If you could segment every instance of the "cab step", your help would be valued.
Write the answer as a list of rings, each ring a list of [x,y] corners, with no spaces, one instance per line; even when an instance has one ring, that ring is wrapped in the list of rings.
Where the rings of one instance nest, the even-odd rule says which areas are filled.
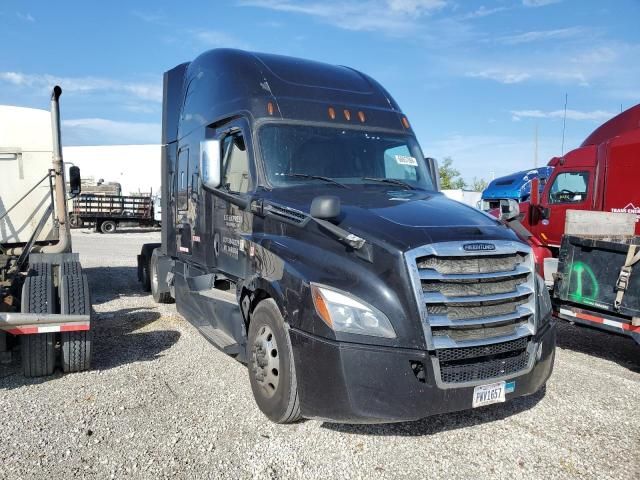
[[[229,355],[237,355],[240,351],[240,346],[233,338],[223,331],[212,326],[208,325],[200,325],[198,328],[203,335],[212,343],[219,348],[225,353]]]

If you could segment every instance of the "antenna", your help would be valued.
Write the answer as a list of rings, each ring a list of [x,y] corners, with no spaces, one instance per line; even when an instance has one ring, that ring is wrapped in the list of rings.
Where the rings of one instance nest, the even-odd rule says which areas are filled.
[[[535,125],[534,136],[534,168],[536,168],[537,170],[538,164],[538,125],[537,121]]]
[[[566,117],[567,111],[568,93],[565,93],[565,100],[564,109],[563,124],[562,137],[561,156],[565,155],[564,154],[565,133],[566,127]]]

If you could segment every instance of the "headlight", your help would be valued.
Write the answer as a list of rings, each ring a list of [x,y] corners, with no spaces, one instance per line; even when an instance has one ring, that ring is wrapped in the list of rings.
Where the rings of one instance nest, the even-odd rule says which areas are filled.
[[[541,327],[547,323],[551,317],[552,313],[552,306],[549,292],[543,278],[539,274],[535,274],[536,282],[536,290],[538,319],[538,326]]]
[[[380,311],[374,307],[343,292],[323,286],[311,284],[312,297],[316,311],[326,324],[335,331],[389,338],[395,338],[396,334],[388,318]]]

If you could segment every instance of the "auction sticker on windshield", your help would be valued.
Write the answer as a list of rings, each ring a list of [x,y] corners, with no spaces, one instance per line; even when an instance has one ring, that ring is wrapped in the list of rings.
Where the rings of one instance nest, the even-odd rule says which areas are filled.
[[[418,165],[416,158],[415,158],[411,156],[399,155],[395,155],[396,162],[400,165],[404,165],[417,167]]]
[[[505,402],[505,381],[501,381],[493,384],[478,386],[474,388],[472,408],[474,408],[500,402]]]

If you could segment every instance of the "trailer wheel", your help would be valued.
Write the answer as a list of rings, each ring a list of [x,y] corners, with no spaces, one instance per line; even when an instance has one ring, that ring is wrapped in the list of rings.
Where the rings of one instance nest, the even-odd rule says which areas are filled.
[[[158,257],[156,255],[152,255],[149,264],[148,262],[149,267],[146,271],[148,276],[150,272],[150,282],[151,292],[155,302],[158,303],[172,303],[173,300],[169,292],[159,292],[159,285],[158,260],[157,262]]]
[[[113,233],[117,230],[117,226],[115,221],[109,220],[105,220],[100,226],[100,231],[105,234],[108,234]]]
[[[92,332],[88,331],[79,331],[65,332],[61,333],[62,361],[63,371],[67,373],[83,371],[90,369]],[[62,275],[60,279],[60,288],[59,286],[60,297],[61,313],[65,314],[86,315],[90,315],[90,300],[87,276],[83,274],[81,275]]]
[[[274,300],[266,299],[257,306],[252,316],[248,336],[249,362],[248,366],[250,381],[255,400],[261,411],[272,421],[278,423],[293,423],[301,418],[300,408],[295,368],[289,335],[285,328],[283,318]]]
[[[55,333],[41,333],[24,335],[20,337],[23,372],[26,377],[38,377],[51,375],[54,371],[55,365]],[[30,276],[25,279],[22,294],[22,313],[55,313],[55,290],[53,276]]]

